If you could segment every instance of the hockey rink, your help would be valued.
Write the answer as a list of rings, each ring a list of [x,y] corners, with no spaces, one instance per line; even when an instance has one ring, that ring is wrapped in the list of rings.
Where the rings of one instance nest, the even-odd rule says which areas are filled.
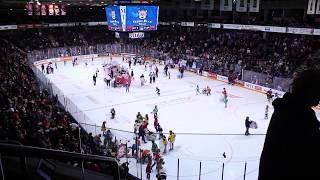
[[[154,132],[152,109],[156,104],[159,109],[159,122],[166,134],[171,130],[176,133],[175,149],[163,155],[165,162],[164,167],[169,180],[177,179],[177,170],[179,158],[179,180],[192,180],[199,179],[200,165],[201,161],[201,180],[216,180],[222,178],[222,171],[224,167],[224,180],[239,180],[244,178],[245,165],[246,163],[246,180],[257,180],[260,154],[263,146],[266,130],[274,108],[269,105],[269,119],[264,119],[265,107],[268,103],[265,95],[249,90],[235,86],[231,86],[223,82],[215,81],[186,71],[182,79],[177,78],[178,71],[170,68],[171,78],[166,77],[163,72],[163,66],[157,65],[159,69],[159,76],[154,84],[149,84],[149,76],[150,68],[145,69],[143,65],[132,66],[134,73],[134,80],[130,88],[130,92],[126,93],[124,86],[120,88],[107,87],[104,81],[103,63],[111,60],[107,58],[97,58],[92,62],[88,59],[88,67],[82,62],[73,68],[70,61],[66,65],[58,62],[58,67],[53,74],[46,75],[52,84],[54,92],[58,94],[58,98],[62,103],[82,125],[86,130],[95,134],[101,133],[100,128],[103,121],[108,122],[106,127],[133,132],[134,122],[139,111],[144,117],[147,113],[150,119],[148,128]],[[123,142],[128,140],[128,144],[132,144],[134,135],[133,133],[113,130],[114,135]],[[246,115],[258,124],[258,129],[250,129],[251,136],[244,136]],[[141,176],[141,166],[133,159],[129,158],[129,163],[130,172],[134,175]],[[196,87],[197,83],[201,90],[207,86],[211,87],[212,96],[196,95]],[[224,108],[224,103],[220,102],[223,87],[227,90],[229,98],[228,107]],[[98,67],[97,86],[93,85],[92,77]],[[147,83],[141,87],[139,76],[144,73]],[[116,108],[116,119],[110,119],[110,108]],[[145,164],[142,168],[142,179],[146,179]],[[151,141],[146,144],[142,143],[142,148],[147,147],[151,150]],[[155,179],[156,171],[154,166],[150,179]],[[156,87],[160,87],[161,93],[160,97],[156,93]],[[112,59],[122,63],[121,57]],[[123,67],[128,67],[128,63],[123,62]],[[225,152],[226,158],[221,155]],[[159,140],[155,142],[159,145]],[[320,114],[317,112],[318,119]]]

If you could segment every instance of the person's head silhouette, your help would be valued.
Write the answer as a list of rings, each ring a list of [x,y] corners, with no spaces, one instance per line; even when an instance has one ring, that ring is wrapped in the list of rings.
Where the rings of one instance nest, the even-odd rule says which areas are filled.
[[[306,70],[296,74],[293,81],[292,86],[292,94],[300,101],[305,105],[310,107],[318,105],[320,100],[320,69],[309,69],[311,70]]]

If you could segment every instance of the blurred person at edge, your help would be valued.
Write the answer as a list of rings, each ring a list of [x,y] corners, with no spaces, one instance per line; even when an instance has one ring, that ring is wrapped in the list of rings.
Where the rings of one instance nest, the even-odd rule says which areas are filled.
[[[305,70],[300,73],[294,75],[294,80],[292,84],[291,92],[286,93],[283,98],[279,98],[273,101],[274,111],[267,132],[263,149],[260,160],[259,172],[259,176],[258,180],[272,180],[311,179],[320,179],[320,175],[318,165],[320,162],[320,124],[312,107],[317,106],[320,100],[320,69],[313,69],[311,70]]]

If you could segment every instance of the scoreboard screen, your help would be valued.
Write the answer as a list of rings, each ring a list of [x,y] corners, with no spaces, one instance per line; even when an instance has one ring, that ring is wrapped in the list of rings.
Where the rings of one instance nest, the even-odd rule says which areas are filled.
[[[118,31],[123,31],[123,29],[121,19],[120,11],[119,6],[109,6],[105,8],[107,19],[108,24],[108,28],[109,30]]]
[[[109,30],[126,32],[139,31],[150,31],[157,30],[158,20],[159,7],[157,6],[137,5],[139,6],[110,6],[106,7],[106,13],[108,24],[108,28]]]
[[[127,6],[126,11],[126,31],[144,31],[157,30],[158,20],[158,12],[159,7],[157,6]]]

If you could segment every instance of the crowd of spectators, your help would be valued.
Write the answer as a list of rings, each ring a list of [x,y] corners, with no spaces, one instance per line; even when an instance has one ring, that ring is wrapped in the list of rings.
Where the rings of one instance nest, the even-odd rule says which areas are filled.
[[[28,65],[25,54],[5,40],[0,40],[2,45],[0,48],[0,82],[0,115],[1,119],[0,124],[0,140],[13,140],[25,145],[66,151],[98,155],[102,155],[110,157],[116,157],[117,149],[116,143],[110,133],[105,135],[107,138],[102,139],[101,134],[94,136],[90,133],[88,134],[82,130],[79,131],[79,126],[69,113],[67,112],[58,104],[57,97],[53,95],[46,89],[41,89],[33,71]],[[87,162],[85,168],[100,172],[108,172],[109,169],[95,163]],[[81,163],[72,162],[68,162],[76,167]],[[79,138],[81,138],[81,148]]]
[[[271,78],[275,76],[288,78],[291,77],[295,69],[305,62],[314,53],[318,50],[319,44],[319,39],[314,36],[309,36],[275,33],[268,33],[249,31],[217,30],[200,27],[163,26],[157,31],[151,33],[151,37],[141,40],[130,40],[125,43],[138,44],[144,46],[144,51],[153,50],[158,51],[161,59],[172,59],[176,61],[183,59],[188,61],[188,65],[192,66],[195,61],[198,68],[209,71],[225,74],[231,72],[239,72],[244,69],[269,75]],[[26,30],[21,32],[13,31],[9,32],[6,38],[28,51],[36,49],[43,49],[55,47],[78,46],[85,46],[99,44],[104,44],[118,42],[113,33],[107,30],[105,26],[95,27],[82,27],[62,28],[36,29]]]
[[[45,49],[59,47],[76,46],[86,46],[90,45],[111,43],[114,42],[114,36],[111,32],[107,30],[105,26],[88,27],[86,26],[78,26],[80,27],[58,28],[31,29],[29,29],[18,31],[9,31],[2,34],[2,38],[3,37],[26,51],[30,51],[40,49]]]
[[[317,51],[318,39],[314,37],[295,35],[291,35],[271,33],[266,35],[262,32],[242,31],[210,30],[209,32],[207,28],[166,27],[165,30],[156,32],[157,34],[150,40],[145,41],[145,47],[152,47],[174,59],[189,59],[191,66],[195,60],[190,57],[197,57],[202,60],[200,65],[205,70],[223,73],[226,71],[234,71],[236,66],[257,72],[268,74],[272,76],[290,77],[295,69],[303,63],[313,52]]]

